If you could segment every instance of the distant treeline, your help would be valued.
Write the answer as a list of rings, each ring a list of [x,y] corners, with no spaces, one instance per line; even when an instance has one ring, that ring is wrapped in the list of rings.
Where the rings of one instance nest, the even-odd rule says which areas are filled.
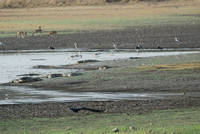
[[[110,3],[126,3],[130,2],[145,1],[167,1],[165,0],[0,0],[0,8],[16,8],[33,7],[44,7],[62,6],[79,5],[98,5]]]

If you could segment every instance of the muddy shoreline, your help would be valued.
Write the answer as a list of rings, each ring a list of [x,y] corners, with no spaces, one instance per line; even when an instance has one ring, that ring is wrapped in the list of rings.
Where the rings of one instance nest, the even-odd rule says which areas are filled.
[[[7,45],[3,46],[0,46],[0,50],[30,50],[45,49],[49,49],[49,46],[53,46],[54,48],[59,49],[74,48],[74,42],[77,42],[79,48],[96,49],[108,49],[113,48],[112,43],[113,42],[117,43],[119,49],[135,49],[138,44],[142,45],[146,49],[157,49],[158,47],[165,48],[200,48],[200,42],[199,37],[200,31],[199,29],[200,25],[196,24],[189,25],[170,25],[152,26],[134,27],[130,27],[123,29],[119,30],[101,31],[92,32],[86,31],[82,31],[76,33],[70,34],[58,34],[54,37],[49,36],[45,35],[41,36],[39,35],[34,37],[30,36],[23,39],[15,38],[17,37],[0,38],[0,41]],[[179,45],[176,43],[174,39],[176,37],[183,43]]]
[[[52,103],[30,104],[23,104],[5,105],[1,105],[0,108],[0,119],[20,119],[38,117],[58,117],[67,116],[80,115],[97,114],[96,112],[86,111],[81,111],[77,113],[72,112],[68,107],[68,106],[72,106],[77,108],[84,107],[101,110],[105,111],[103,112],[98,114],[110,114],[114,113],[133,114],[139,114],[148,113],[157,110],[177,109],[178,108],[190,108],[199,107],[200,105],[199,98],[178,98],[180,99],[162,100],[152,100],[124,101],[102,102],[84,102],[62,103]]]

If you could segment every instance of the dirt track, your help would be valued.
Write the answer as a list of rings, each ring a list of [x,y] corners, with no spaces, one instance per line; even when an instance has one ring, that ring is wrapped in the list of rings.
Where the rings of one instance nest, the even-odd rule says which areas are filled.
[[[200,32],[200,28],[199,30],[200,25],[190,24],[192,25],[183,25],[173,26],[169,25],[154,27],[149,26],[143,27],[129,27],[123,30],[103,31],[99,31],[92,33],[86,31],[78,33],[65,35],[59,34],[54,37],[50,37],[46,35],[42,36],[38,36],[32,37],[30,36],[23,39],[19,39],[15,37],[4,38],[0,38],[0,41],[6,44],[6,46],[1,46],[0,49],[3,50],[11,50],[34,49],[48,49],[49,46],[52,46],[56,48],[74,48],[74,41],[78,42],[78,48],[96,48],[103,49],[112,48],[112,42],[121,43],[118,47],[122,49],[125,48],[135,48],[137,44],[141,44],[145,48],[156,48],[159,46],[165,48],[200,48],[200,42],[199,38]],[[182,42],[179,46],[174,39],[176,37]]]

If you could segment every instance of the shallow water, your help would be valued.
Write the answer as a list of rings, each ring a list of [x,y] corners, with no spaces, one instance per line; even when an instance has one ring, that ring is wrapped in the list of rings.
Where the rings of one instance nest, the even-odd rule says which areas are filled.
[[[67,102],[88,101],[109,101],[130,100],[143,100],[162,99],[166,99],[172,97],[184,96],[184,93],[136,93],[116,92],[71,92],[55,91],[41,90],[25,87],[1,87],[0,94],[0,105],[11,104],[33,103],[50,102]]]
[[[66,73],[79,71],[81,70],[65,69],[33,69],[32,67],[36,65],[51,65],[55,66],[62,65],[73,64],[80,60],[84,60],[91,59],[103,61],[105,60],[109,60],[126,59],[130,57],[143,57],[162,56],[179,55],[184,54],[199,53],[199,51],[191,51],[159,52],[139,52],[141,53],[125,51],[116,52],[111,50],[104,52],[99,53],[95,51],[85,52],[81,52],[82,58],[71,58],[72,55],[76,55],[78,53],[71,51],[61,50],[59,51],[24,51],[19,53],[15,51],[9,52],[0,52],[0,83],[4,83],[20,77],[22,77],[18,75],[25,74],[39,74],[43,75],[51,73]],[[184,93],[172,93],[174,94],[166,93],[116,93],[94,92],[73,92],[54,91],[42,90],[38,90],[25,87],[10,87],[0,86],[0,105],[9,104],[30,103],[53,102],[64,102],[87,101],[99,101],[132,100],[159,99],[163,99],[175,96],[182,96]]]
[[[111,50],[106,52],[101,52],[97,54],[97,52],[81,52],[82,58],[77,57],[75,58],[71,58],[72,55],[76,55],[78,53],[74,52],[61,50],[59,51],[23,51],[19,53],[17,52],[9,52],[5,53],[5,52],[0,53],[0,83],[4,83],[20,77],[17,75],[26,74],[39,74],[43,75],[51,73],[66,73],[78,71],[79,70],[65,69],[33,69],[32,67],[36,65],[51,65],[55,66],[62,65],[73,64],[80,60],[94,59],[103,61],[104,60],[108,60],[125,59],[131,57],[144,57],[161,56],[176,55],[194,53],[198,53],[198,51],[184,52],[143,52],[139,53],[135,52],[115,52]]]

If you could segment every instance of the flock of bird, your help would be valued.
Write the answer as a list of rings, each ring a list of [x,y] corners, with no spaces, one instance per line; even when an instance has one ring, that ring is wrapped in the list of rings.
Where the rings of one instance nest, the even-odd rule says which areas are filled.
[[[77,54],[70,56],[72,58],[82,58],[82,55],[80,53],[80,49],[78,48],[78,44],[76,41],[74,44],[75,51],[76,49]],[[118,46],[121,44],[117,44],[114,42],[112,42],[112,48],[113,46],[112,54],[115,50],[115,52],[119,51]],[[138,45],[137,44],[135,48],[136,50],[136,51],[139,55],[140,50],[144,49],[143,48],[143,46],[139,44]],[[177,37],[174,37],[174,41],[175,41],[177,45],[183,44],[183,42],[179,41]],[[93,54],[96,56],[102,54],[102,52],[97,52]],[[160,46],[157,46],[157,49],[164,49]]]
[[[77,53],[77,54],[71,56],[71,58],[76,58],[77,57],[82,58],[82,55],[80,53],[80,49],[78,47],[78,43],[76,42],[74,42],[74,46]],[[118,46],[120,44],[117,44],[113,42],[112,43],[113,51],[111,52],[116,51],[120,50],[118,48]],[[140,50],[143,49],[142,45],[139,44],[135,47],[136,51],[137,52],[139,53]],[[177,45],[180,45],[184,43],[177,39],[179,38],[175,37],[174,37],[174,41],[175,41]],[[2,47],[6,46],[6,44],[0,41],[0,46]],[[98,52],[94,53],[94,55],[98,55],[103,54],[101,52]],[[55,49],[55,47],[51,46],[47,47],[50,49]],[[164,49],[160,46],[157,46],[157,49]]]

